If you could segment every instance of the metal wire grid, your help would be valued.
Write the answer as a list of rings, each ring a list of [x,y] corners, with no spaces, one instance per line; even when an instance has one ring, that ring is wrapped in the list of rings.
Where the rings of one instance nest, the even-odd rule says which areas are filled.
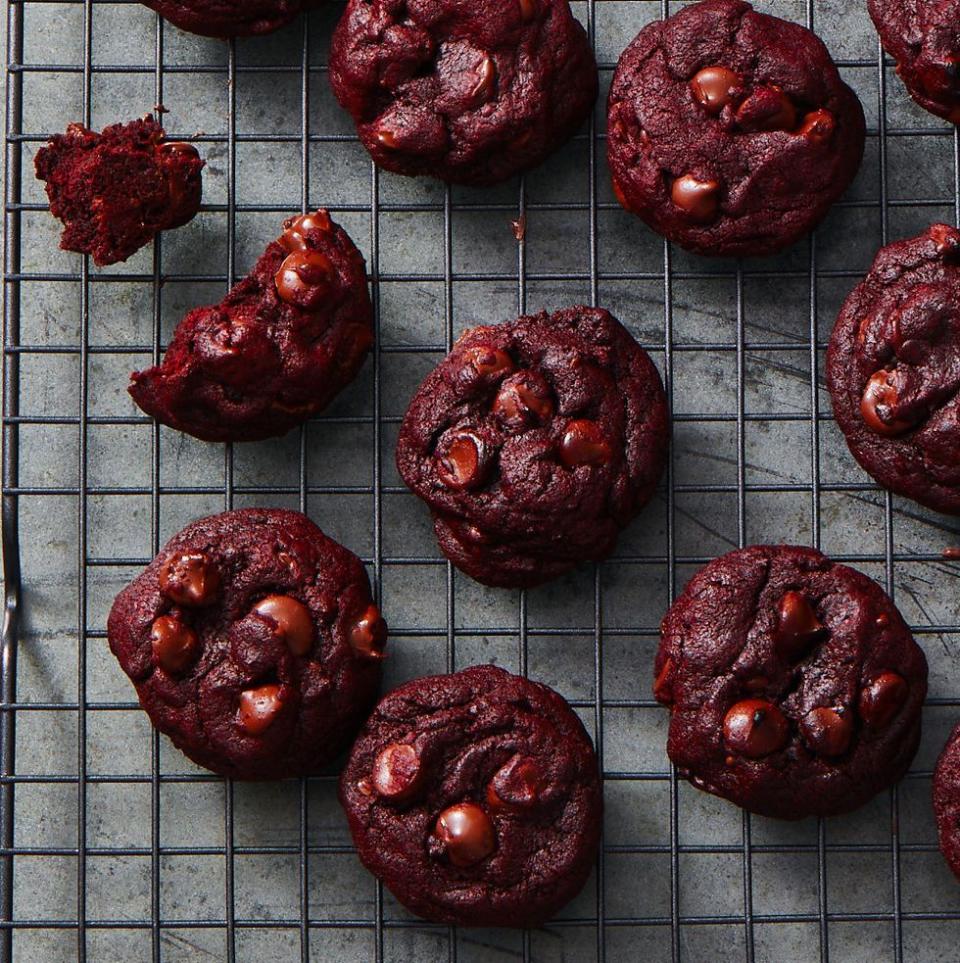
[[[601,281],[662,283],[663,337],[644,346],[662,355],[666,387],[673,401],[674,359],[687,350],[733,354],[736,373],[736,409],[721,413],[676,413],[675,422],[731,424],[735,430],[736,483],[679,485],[671,458],[665,494],[666,553],[618,557],[618,562],[666,566],[669,601],[677,589],[678,568],[701,565],[709,556],[677,551],[678,496],[694,494],[735,498],[737,543],[747,543],[747,496],[784,493],[810,496],[812,544],[821,545],[821,496],[875,492],[868,482],[836,484],[821,480],[821,429],[826,420],[815,374],[824,346],[818,332],[818,282],[828,277],[854,282],[860,271],[820,269],[815,238],[809,242],[806,268],[777,276],[808,280],[809,415],[746,411],[746,350],[797,351],[798,341],[746,341],[744,282],[772,275],[752,266],[736,265],[736,341],[690,344],[675,340],[674,284],[706,275],[674,268],[675,253],[664,243],[661,269],[648,272],[603,271],[598,259],[598,215],[617,206],[597,199],[604,136],[592,120],[588,134],[587,202],[530,203],[522,179],[516,203],[476,202],[456,205],[449,187],[442,198],[443,274],[381,272],[381,214],[437,210],[436,206],[383,202],[379,171],[370,167],[370,205],[334,208],[370,214],[369,263],[378,331],[381,282],[442,282],[445,338],[442,344],[379,346],[373,358],[372,416],[325,416],[321,422],[371,427],[372,483],[368,486],[320,485],[309,480],[307,430],[300,430],[298,485],[244,486],[235,481],[234,450],[225,446],[222,486],[162,485],[160,429],[153,424],[149,486],[90,484],[88,434],[91,427],[148,423],[146,418],[90,414],[89,365],[95,356],[135,353],[131,345],[93,345],[90,340],[91,284],[136,281],[153,284],[153,341],[138,350],[161,356],[161,296],[164,282],[211,280],[207,275],[163,273],[160,238],[154,246],[152,274],[93,275],[85,258],[77,274],[24,272],[21,265],[22,215],[44,207],[23,201],[23,145],[39,145],[52,131],[33,131],[22,107],[25,78],[34,71],[73,72],[83,87],[83,123],[91,121],[92,79],[96,73],[153,74],[156,104],[163,104],[165,78],[178,72],[225,72],[229,105],[228,133],[195,138],[202,143],[226,142],[228,174],[227,203],[203,208],[226,213],[228,239],[225,281],[234,281],[237,212],[288,213],[287,209],[236,196],[237,145],[247,141],[300,143],[302,210],[316,204],[324,188],[310,185],[311,147],[353,138],[310,131],[310,78],[326,69],[311,62],[309,19],[303,18],[300,66],[238,66],[235,44],[230,43],[227,63],[180,66],[164,62],[165,25],[157,18],[153,66],[93,64],[94,0],[71,0],[83,5],[83,63],[43,66],[24,63],[24,9],[50,0],[12,0],[8,7],[4,336],[3,543],[6,596],[0,724],[0,961],[14,960],[18,932],[61,929],[75,932],[77,959],[85,959],[93,930],[149,930],[151,959],[166,957],[161,937],[176,929],[223,929],[226,959],[238,960],[238,932],[260,929],[296,931],[301,960],[309,960],[317,931],[330,927],[372,932],[375,960],[390,959],[387,932],[409,928],[438,930],[408,917],[387,918],[383,888],[377,883],[371,918],[319,919],[310,912],[310,856],[349,852],[349,848],[310,842],[309,785],[336,777],[300,781],[297,846],[241,846],[235,843],[235,788],[228,781],[224,797],[224,846],[172,847],[161,844],[161,785],[220,781],[211,775],[162,773],[159,736],[153,732],[149,775],[94,774],[87,767],[87,721],[91,713],[130,709],[135,703],[88,701],[87,639],[104,646],[103,626],[90,626],[87,588],[91,571],[106,566],[141,566],[149,559],[100,557],[90,553],[89,500],[108,495],[149,496],[151,553],[161,546],[161,497],[169,494],[221,495],[226,509],[238,498],[295,498],[306,511],[309,496],[350,493],[371,495],[373,550],[367,560],[380,592],[385,566],[445,566],[445,626],[394,626],[394,639],[432,637],[444,644],[446,669],[453,670],[460,636],[518,637],[518,668],[527,673],[530,638],[575,637],[593,646],[593,698],[572,700],[591,724],[603,766],[605,714],[614,709],[651,709],[646,668],[639,666],[636,699],[604,698],[604,645],[622,636],[655,638],[657,626],[605,627],[602,566],[593,569],[593,623],[572,627],[530,625],[527,593],[520,593],[515,626],[457,626],[455,581],[450,565],[435,556],[386,556],[384,549],[384,497],[403,490],[384,481],[383,429],[400,419],[382,414],[382,367],[395,353],[434,354],[449,349],[454,337],[454,283],[469,280],[515,282],[518,312],[527,307],[528,281],[585,284],[591,303],[599,303]],[[558,931],[593,927],[592,954],[598,960],[635,958],[633,944],[610,936],[657,926],[669,931],[669,959],[697,959],[685,942],[692,927],[742,926],[742,944],[721,957],[759,959],[755,927],[768,923],[809,923],[818,927],[820,959],[830,959],[832,923],[892,923],[892,938],[880,957],[904,961],[904,923],[960,920],[960,911],[912,912],[902,907],[900,862],[903,851],[932,852],[932,844],[901,844],[898,789],[890,792],[890,837],[885,843],[829,843],[821,820],[814,844],[755,844],[752,818],[744,813],[739,845],[681,844],[679,783],[674,770],[624,771],[603,768],[607,787],[623,782],[667,782],[669,793],[669,845],[604,845],[593,884],[593,912],[559,919],[550,926]],[[21,606],[20,545],[31,533],[19,529],[19,498],[54,495],[77,499],[78,664],[77,703],[17,701],[17,660]],[[88,859],[105,852],[87,844],[88,788],[137,782],[150,784],[150,846],[107,850],[112,855],[150,858],[150,919],[92,918],[87,905]],[[878,144],[881,234],[887,242],[889,211],[901,204],[933,208],[951,204],[960,221],[960,138],[943,127],[893,128],[887,121],[887,71],[882,51],[875,60],[843,60],[843,68],[877,68],[879,124],[870,134]],[[586,211],[589,230],[588,271],[528,271],[526,240],[518,239],[516,273],[453,270],[453,210],[524,219],[535,211]],[[889,145],[903,135],[953,138],[955,196],[897,202],[888,197]],[[246,135],[237,130],[237,75],[250,71],[299,72],[302,83],[299,132],[273,136]],[[240,917],[235,910],[235,857],[248,854],[296,857],[299,875],[299,916],[279,920]],[[161,858],[170,855],[223,857],[225,864],[224,916],[211,919],[165,919],[161,910]],[[14,836],[17,786],[58,782],[77,786],[76,847],[17,846]],[[14,754],[17,716],[68,709],[77,713],[77,774],[19,775]],[[808,424],[811,484],[747,482],[746,428],[753,421]],[[670,873],[669,913],[646,916],[608,914],[605,863],[610,854],[666,854]],[[22,282],[66,281],[80,283],[82,324],[77,344],[23,344],[20,335]],[[827,854],[837,852],[886,854],[892,869],[892,910],[841,913],[828,907]],[[817,907],[814,913],[758,913],[754,911],[754,857],[759,853],[816,855]],[[77,860],[76,910],[72,918],[35,919],[13,913],[19,861],[57,856]],[[681,905],[681,856],[689,854],[739,854],[744,905],[741,913],[689,914]],[[20,427],[39,425],[76,426],[79,440],[77,485],[20,485]],[[80,377],[77,411],[20,415],[22,360],[42,355],[78,356]],[[882,562],[888,591],[893,592],[896,563],[940,560],[939,545],[926,554],[895,550],[893,500],[885,494],[883,552],[841,555],[854,563]],[[524,960],[542,957],[530,932],[509,950]],[[955,624],[915,625],[920,639],[960,630]],[[465,946],[450,927],[445,956],[454,961]],[[584,4],[590,37],[595,40],[597,0]],[[815,3],[805,0],[807,25],[815,28]],[[960,700],[932,698],[931,705],[954,708]],[[667,0],[656,1],[661,16],[672,13]],[[907,778],[929,779],[929,769]],[[870,205],[847,200],[850,209]]]

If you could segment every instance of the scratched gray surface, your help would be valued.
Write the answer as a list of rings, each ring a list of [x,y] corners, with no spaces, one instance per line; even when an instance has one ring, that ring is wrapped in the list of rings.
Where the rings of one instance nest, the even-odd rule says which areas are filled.
[[[80,354],[23,353],[20,414],[65,416],[67,424],[22,425],[19,502],[25,600],[17,682],[14,959],[52,962],[77,958],[81,916],[87,957],[96,960],[150,960],[152,775],[158,774],[159,950],[163,960],[662,961],[671,959],[670,783],[664,747],[666,715],[648,701],[655,628],[673,594],[698,566],[687,561],[734,548],[740,539],[818,543],[884,581],[887,577],[885,496],[866,484],[830,419],[819,421],[819,446],[812,458],[814,413],[830,411],[819,368],[811,390],[810,319],[824,340],[843,298],[883,239],[876,37],[859,0],[779,1],[764,6],[804,23],[809,15],[861,96],[871,130],[862,174],[811,244],[801,244],[777,259],[713,263],[671,250],[672,371],[667,372],[664,244],[613,204],[597,138],[596,239],[599,303],[613,309],[653,353],[661,371],[672,374],[674,424],[672,516],[666,487],[623,538],[618,558],[522,596],[481,588],[453,573],[436,550],[423,506],[400,489],[392,461],[395,422],[444,343],[471,322],[516,315],[521,295],[529,310],[591,299],[589,140],[582,136],[525,180],[484,192],[380,175],[354,140],[310,142],[307,185],[309,204],[331,206],[379,273],[381,392],[378,400],[371,363],[328,414],[305,431],[307,510],[324,529],[368,559],[388,618],[397,630],[384,684],[485,660],[519,669],[524,636],[529,673],[576,701],[591,732],[600,724],[607,779],[604,871],[562,915],[576,923],[531,934],[417,926],[387,893],[375,928],[375,883],[351,850],[331,779],[310,782],[302,799],[310,849],[306,875],[311,929],[302,945],[300,856],[301,785],[290,783],[230,788],[204,777],[150,729],[102,637],[108,604],[137,568],[111,559],[147,559],[156,549],[151,536],[153,431],[125,394],[126,374],[149,359],[153,343],[153,248],[105,272],[90,271],[86,489],[86,633],[78,633]],[[792,825],[752,817],[746,825],[738,809],[678,785],[678,950],[681,958],[783,962],[821,958],[821,922],[832,961],[956,960],[959,919],[923,918],[960,912],[960,890],[935,850],[929,771],[958,710],[957,567],[932,557],[960,536],[945,519],[894,497],[890,575],[898,603],[930,656],[932,703],[926,710],[924,744],[896,802],[883,795],[857,814],[827,823],[821,851],[816,821]],[[164,28],[161,59],[167,65],[217,65],[217,70],[164,72],[162,98],[169,132],[218,138],[205,143],[205,210],[189,225],[162,238],[160,297],[163,342],[188,308],[224,291],[228,261],[228,46]],[[236,47],[235,272],[242,275],[286,213],[300,208],[303,24]],[[238,504],[299,504],[301,437],[237,447],[226,463],[223,448],[160,429],[159,534],[225,506],[224,483],[229,468]],[[887,70],[886,214],[890,239],[912,234],[934,219],[955,220],[956,136],[906,99],[892,69]],[[96,126],[148,112],[155,105],[156,17],[138,4],[93,4],[91,60],[96,65],[147,66],[138,73],[93,70],[90,112]],[[85,287],[78,280],[24,280],[19,287],[24,345],[81,344]],[[83,64],[83,4],[25,2],[25,64]],[[31,70],[22,77],[25,133],[40,137],[82,117],[83,74]],[[659,1],[597,2],[592,12],[604,89],[610,66],[639,27],[662,12]],[[57,249],[58,225],[42,209],[23,212],[22,272],[77,275],[81,260]],[[350,134],[321,72],[309,74],[309,135]],[[323,65],[338,6],[310,15],[309,63]],[[31,206],[44,201],[40,185],[28,175],[37,139],[24,143],[25,174],[21,200]],[[233,918],[258,925],[226,929],[228,843],[233,847]],[[510,231],[523,195],[528,208],[525,246]],[[86,846],[84,902],[77,901],[78,846]],[[742,454],[738,450],[738,346],[742,350]],[[77,775],[85,774],[86,818],[80,836]],[[85,742],[79,747],[79,702],[85,706]],[[603,708],[594,712],[595,678],[601,679]],[[603,629],[595,646],[595,591]],[[210,281],[176,280],[184,272],[210,275]],[[79,676],[78,644],[86,646],[86,672]],[[471,211],[469,205],[496,202],[498,211]],[[257,136],[288,134],[288,140],[257,143]],[[233,814],[232,840],[226,838],[227,810]]]

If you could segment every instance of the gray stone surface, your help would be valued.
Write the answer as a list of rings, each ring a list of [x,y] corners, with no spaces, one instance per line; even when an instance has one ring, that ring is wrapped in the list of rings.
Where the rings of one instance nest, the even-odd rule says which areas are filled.
[[[425,509],[400,487],[391,457],[397,422],[415,385],[462,327],[530,310],[590,300],[593,267],[599,303],[613,309],[667,369],[664,243],[614,205],[603,161],[603,110],[597,108],[596,181],[591,184],[589,139],[580,137],[519,185],[478,192],[372,173],[356,140],[311,140],[306,176],[301,167],[301,71],[305,24],[234,47],[162,29],[162,90],[168,129],[176,136],[205,136],[205,209],[191,224],[164,237],[156,253],[165,282],[154,305],[152,247],[90,280],[22,281],[22,344],[78,347],[88,306],[86,491],[81,499],[77,423],[22,426],[20,484],[40,492],[19,498],[25,603],[18,673],[17,776],[15,826],[15,919],[77,920],[78,845],[85,844],[85,944],[89,960],[150,960],[152,811],[156,791],[161,959],[169,962],[226,959],[228,879],[232,881],[235,959],[301,959],[301,869],[306,872],[310,960],[368,961],[378,947],[388,961],[505,961],[524,957],[522,934],[421,927],[383,893],[383,930],[374,929],[377,886],[354,857],[332,780],[235,787],[201,773],[151,731],[102,636],[113,595],[155,550],[153,511],[161,541],[191,519],[225,506],[224,479],[233,479],[233,504],[300,505],[301,451],[305,452],[306,508],[323,529],[367,558],[395,633],[385,684],[482,660],[528,671],[577,701],[587,725],[602,741],[607,809],[602,910],[616,924],[597,929],[597,880],[562,915],[573,923],[530,934],[528,956],[542,961],[668,961],[671,951],[670,800],[664,714],[650,702],[650,665],[664,608],[701,562],[746,540],[816,542],[885,581],[885,522],[891,520],[894,595],[931,659],[931,684],[922,751],[899,792],[824,827],[829,956],[836,963],[893,959],[899,911],[905,961],[955,960],[959,918],[926,922],[910,914],[960,913],[960,890],[935,849],[928,774],[958,710],[935,703],[960,696],[957,566],[934,557],[960,538],[953,522],[895,498],[890,508],[851,459],[831,420],[819,365],[812,385],[810,328],[825,340],[842,299],[881,243],[884,212],[890,239],[911,234],[935,218],[955,220],[956,134],[912,105],[887,67],[886,211],[881,210],[877,40],[860,2],[775,0],[764,7],[802,23],[810,15],[864,101],[872,134],[859,180],[813,240],[773,259],[739,265],[669,252],[674,429],[672,504],[665,489],[624,536],[616,559],[525,595],[485,589],[449,571],[438,555]],[[224,291],[229,261],[229,65],[235,66],[235,274],[243,273],[301,198],[334,208],[378,274],[381,393],[374,394],[374,365],[304,434],[227,451],[148,425],[125,393],[126,374],[152,355],[155,306],[165,342],[183,311]],[[744,959],[751,951],[744,920],[745,831],[749,827],[753,958],[773,963],[820,958],[818,824],[744,820],[735,808],[682,784],[677,791],[679,953],[687,961]],[[157,18],[138,3],[93,3],[91,118],[97,126],[143,113],[155,104]],[[38,139],[81,117],[83,74],[30,71],[23,74],[25,171],[20,202],[39,205],[44,194],[28,172]],[[74,352],[22,356],[21,415],[79,415],[81,358]],[[84,6],[24,2],[26,64],[82,64]],[[619,51],[664,5],[650,0],[602,0],[590,8],[605,89]],[[43,209],[23,212],[22,272],[76,275],[81,259],[57,249],[58,226]],[[14,959],[51,962],[77,957],[77,929],[37,926],[14,931]],[[351,134],[320,70],[307,77],[310,137]],[[311,65],[323,65],[338,4],[312,13],[306,41]],[[894,903],[891,822],[899,822],[900,903]],[[522,196],[527,204],[527,243],[520,249],[510,231]],[[737,346],[743,348],[742,452],[738,454]],[[86,514],[86,564],[79,567],[81,515]],[[591,192],[595,187],[596,249],[590,246]],[[594,716],[595,679],[602,683],[603,711]],[[57,847],[64,855],[31,856],[31,847]],[[301,867],[301,818],[311,851]],[[741,513],[736,488],[740,471],[746,484]],[[603,627],[594,650],[595,610]]]

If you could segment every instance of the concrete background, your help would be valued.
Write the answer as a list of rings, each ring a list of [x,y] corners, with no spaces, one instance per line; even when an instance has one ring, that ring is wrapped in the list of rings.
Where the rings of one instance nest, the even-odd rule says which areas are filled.
[[[23,74],[24,162],[22,227],[21,344],[63,350],[22,354],[21,416],[63,416],[65,423],[21,426],[20,527],[25,607],[16,686],[15,920],[86,920],[85,949],[90,960],[151,959],[152,869],[157,869],[161,957],[170,961],[227,959],[228,867],[236,919],[258,922],[232,932],[236,960],[301,959],[301,883],[312,923],[305,952],[312,960],[367,961],[418,961],[595,960],[671,959],[670,791],[665,713],[649,699],[656,626],[674,594],[704,560],[746,541],[817,543],[891,585],[930,660],[931,682],[922,748],[896,799],[883,795],[852,817],[791,825],[753,818],[682,783],[677,790],[679,949],[684,961],[749,959],[743,878],[748,837],[754,959],[775,962],[819,959],[822,912],[832,961],[894,960],[899,928],[905,961],[956,960],[960,890],[938,853],[929,799],[930,769],[959,711],[957,566],[938,555],[960,539],[955,522],[877,491],[853,461],[831,420],[820,365],[836,310],[883,240],[883,196],[890,239],[909,236],[936,219],[956,221],[957,134],[910,103],[891,67],[886,68],[887,183],[881,185],[877,43],[862,2],[774,0],[763,9],[816,26],[864,102],[870,133],[862,174],[814,238],[773,259],[742,263],[702,260],[665,245],[613,202],[598,137],[596,181],[590,182],[590,139],[583,135],[519,184],[479,192],[373,173],[321,71],[299,72],[305,43],[311,67],[322,66],[340,5],[330,4],[273,36],[235,44],[235,274],[242,275],[306,191],[310,206],[328,205],[353,236],[378,278],[381,392],[375,394],[373,361],[322,419],[283,439],[226,450],[150,425],[126,395],[127,373],[150,362],[157,312],[163,345],[188,307],[220,298],[228,282],[230,47],[165,27],[162,96],[171,136],[194,137],[206,159],[204,210],[193,222],[122,264],[77,280],[82,259],[57,249],[59,226],[47,213],[31,160],[41,139],[82,117],[83,74],[32,68]],[[195,768],[152,730],[106,646],[103,624],[113,596],[155,551],[154,512],[161,542],[192,518],[224,508],[226,479],[232,480],[233,504],[298,505],[304,479],[307,510],[323,529],[367,559],[394,634],[384,685],[485,660],[528,672],[573,700],[602,748],[607,806],[604,871],[563,914],[568,923],[531,934],[422,927],[383,892],[383,928],[375,928],[377,885],[355,859],[331,779],[233,788]],[[600,303],[617,313],[671,378],[674,410],[673,500],[663,491],[623,537],[616,558],[526,594],[485,589],[452,572],[436,550],[426,510],[400,487],[391,457],[397,424],[413,388],[463,327],[534,310],[589,300],[594,276]],[[91,113],[94,126],[132,118],[154,107],[158,19],[140,4],[93,3]],[[24,64],[83,65],[83,4],[27,1]],[[660,2],[603,0],[592,7],[604,95],[618,54],[641,26],[662,13]],[[16,961],[76,959],[78,929],[38,925],[14,930]],[[86,456],[80,460],[80,342],[88,307]],[[670,267],[672,367],[665,362],[665,267]],[[301,96],[306,85],[310,137],[307,171],[301,167]],[[742,453],[738,450],[737,348],[743,352]],[[900,902],[895,899],[891,825],[899,825]],[[526,202],[527,243],[518,246],[510,228]],[[597,200],[595,263],[589,241],[591,196]],[[77,895],[80,845],[86,849],[83,906]],[[301,876],[301,814],[310,850]],[[888,571],[885,536],[889,518],[894,562]],[[150,860],[155,806],[159,862]],[[598,889],[609,926],[597,927]],[[817,371],[811,372],[811,327],[815,328]],[[31,855],[33,847],[57,847],[59,855]],[[595,603],[603,619],[595,647]]]

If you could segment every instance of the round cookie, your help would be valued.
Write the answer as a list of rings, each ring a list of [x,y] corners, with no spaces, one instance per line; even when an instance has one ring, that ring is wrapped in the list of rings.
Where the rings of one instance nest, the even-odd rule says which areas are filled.
[[[154,725],[195,762],[215,772],[240,779],[275,779],[314,773],[339,754],[353,736],[376,697],[387,628],[372,600],[366,571],[357,556],[324,535],[304,514],[281,509],[240,509],[200,519],[172,538],[145,571],[117,596],[108,619],[109,646],[138,691],[139,701]]]
[[[406,485],[430,506],[441,551],[475,580],[494,586],[532,586],[554,578],[586,560],[603,558],[613,550],[619,532],[651,498],[664,467],[669,435],[667,405],[659,375],[648,355],[608,311],[580,306],[468,330],[418,389],[402,423],[396,451],[397,468]]]
[[[960,231],[939,223],[918,237],[889,245],[879,252],[869,273],[847,299],[837,319],[827,354],[826,374],[836,420],[857,462],[883,486],[938,511],[960,515]]]
[[[451,183],[485,185],[500,182],[537,165],[572,136],[589,115],[598,93],[598,70],[586,33],[570,12],[567,0],[350,0],[333,36],[330,59],[330,80],[338,101],[353,116],[361,141],[381,168],[407,175],[430,175]]]
[[[64,134],[57,134],[35,155],[35,176],[45,182],[51,213],[65,224],[59,247],[63,249],[91,255],[96,265],[103,266],[124,261],[160,233],[183,225],[192,219],[201,205],[203,162],[194,146],[184,142],[167,141],[163,127],[150,116],[127,123],[110,125],[99,132],[71,123]]]
[[[274,31],[288,24],[303,12],[316,5],[316,0],[140,0],[143,4],[180,29],[200,35],[225,39],[236,37],[264,34]]]
[[[960,123],[960,0],[868,0],[868,8],[884,48],[897,61],[897,71],[913,99],[927,110],[956,124]]]
[[[597,757],[580,720],[560,695],[547,687],[486,664],[453,674],[417,679],[402,686],[381,700],[356,740],[340,782],[340,794],[359,858],[409,910],[430,921],[463,925],[529,927],[541,925],[579,892],[591,871],[601,832],[602,799]]]
[[[939,846],[953,873],[960,879],[960,724],[951,734],[939,758],[934,772],[932,788],[933,796],[933,805],[939,837]]]
[[[809,548],[786,546],[754,546],[729,553],[708,564],[690,582],[664,618],[655,666],[654,696],[671,710],[667,752],[682,774],[696,786],[758,814],[787,819],[851,812],[904,775],[918,747],[927,676],[926,660],[892,601],[872,579]]]
[[[179,323],[161,365],[133,373],[129,392],[139,407],[162,423],[206,441],[249,441],[282,435],[322,410],[356,375],[374,342],[373,313],[367,287],[365,262],[347,233],[322,210],[286,220],[280,238],[270,243],[248,276],[233,287],[219,304],[194,309]]]
[[[864,114],[856,95],[844,84],[823,42],[803,27],[758,12],[740,0],[705,0],[644,28],[622,54],[615,71],[608,102],[608,158],[615,192],[622,205],[663,236],[691,251],[705,255],[750,256],[771,254],[789,245],[812,230],[851,183],[862,160],[865,136]]]

